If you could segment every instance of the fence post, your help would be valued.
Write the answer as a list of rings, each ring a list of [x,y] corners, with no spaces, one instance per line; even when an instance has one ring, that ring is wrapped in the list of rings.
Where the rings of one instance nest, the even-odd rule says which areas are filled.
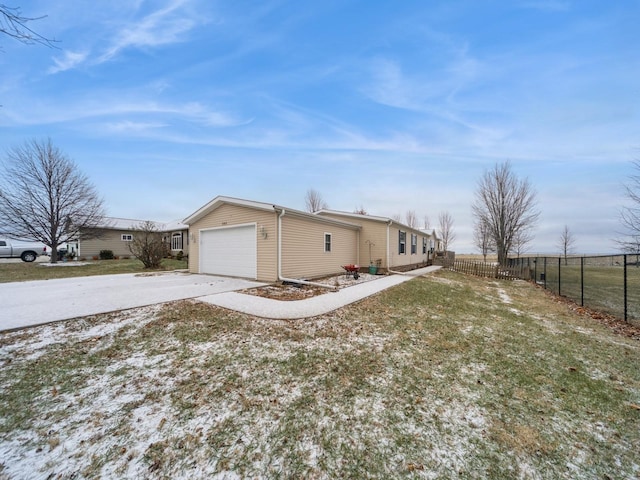
[[[561,262],[562,258],[560,256],[558,259],[558,296],[561,296]]]
[[[547,289],[547,257],[544,257],[544,289]]]
[[[624,269],[623,268],[624,280],[624,319],[626,323],[628,320],[628,304],[627,289],[628,285],[627,283],[628,279],[627,274],[627,256],[626,253],[623,257]]]
[[[580,278],[581,290],[581,306],[585,307],[584,306],[584,264],[585,256],[581,257],[581,274]]]

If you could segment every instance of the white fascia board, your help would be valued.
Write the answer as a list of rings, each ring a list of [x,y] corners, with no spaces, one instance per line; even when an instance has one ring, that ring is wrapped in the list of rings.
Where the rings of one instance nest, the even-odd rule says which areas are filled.
[[[261,210],[274,211],[274,206],[267,203],[259,202],[223,196],[218,196],[183,220],[182,223],[189,225],[193,223],[220,206],[224,204],[238,205]]]

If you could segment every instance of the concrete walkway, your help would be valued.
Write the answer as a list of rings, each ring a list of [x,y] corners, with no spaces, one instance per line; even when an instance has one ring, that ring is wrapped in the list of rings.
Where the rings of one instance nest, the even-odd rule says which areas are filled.
[[[197,300],[244,313],[266,318],[277,319],[295,319],[312,317],[325,314],[384,290],[412,279],[435,271],[442,268],[436,265],[400,274],[389,275],[378,279],[348,287],[335,292],[330,292],[304,300],[290,301],[275,300],[236,292],[229,292],[199,297]]]

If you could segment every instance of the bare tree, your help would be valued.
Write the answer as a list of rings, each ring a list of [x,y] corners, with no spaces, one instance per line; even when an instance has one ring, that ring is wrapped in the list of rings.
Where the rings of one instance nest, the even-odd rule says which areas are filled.
[[[625,195],[631,204],[623,207],[620,213],[620,217],[624,232],[622,232],[623,238],[616,241],[624,252],[635,253],[640,253],[640,241],[637,240],[640,238],[640,160],[632,162],[637,172],[637,173],[630,176],[630,181],[625,186]]]
[[[418,223],[417,220],[417,216],[415,211],[413,210],[408,210],[405,215],[406,223],[406,225],[412,228],[416,228]]]
[[[439,233],[442,244],[443,249],[445,252],[448,251],[450,245],[452,244],[456,237],[453,227],[454,222],[452,217],[448,211],[444,211],[439,214]]]
[[[47,16],[33,17],[29,17],[23,16],[19,7],[10,7],[0,3],[0,32],[25,44],[39,44],[51,47],[55,47],[54,40],[49,39],[31,29],[28,25],[31,21],[41,20]]]
[[[431,226],[430,225],[430,220],[428,216],[426,215],[424,215],[423,220],[423,230],[428,231],[426,230],[430,230]]]
[[[567,265],[567,258],[569,254],[573,253],[573,249],[575,244],[575,238],[567,225],[565,225],[562,231],[560,236],[558,245],[563,255],[565,261],[565,265]]]
[[[487,261],[487,255],[490,253],[495,252],[495,243],[491,234],[489,226],[485,223],[480,221],[476,221],[474,227],[474,235],[473,237],[475,246],[479,249],[482,255],[485,262]]]
[[[162,260],[168,253],[168,245],[163,241],[163,237],[156,224],[151,221],[145,221],[135,228],[132,241],[128,245],[130,252],[139,260],[143,263],[146,269],[157,269],[161,267]]]
[[[518,239],[530,238],[528,234],[538,220],[539,213],[536,209],[536,195],[528,180],[519,180],[512,171],[510,161],[500,164],[496,164],[493,169],[485,172],[479,183],[475,201],[472,207],[477,222],[485,223],[489,228],[490,233],[495,243],[499,265],[505,265],[509,254]]]
[[[526,246],[532,241],[533,237],[529,230],[521,230],[514,237],[512,250],[516,253],[517,258],[520,258],[524,251]]]
[[[354,209],[353,213],[363,215],[368,215],[368,213],[363,205],[359,205],[361,206],[355,209]]]
[[[305,201],[306,209],[309,213],[313,213],[323,209],[328,209],[329,207],[327,203],[323,199],[321,193],[312,188],[306,191]]]
[[[397,223],[402,223],[402,216],[399,214],[395,214],[391,216],[391,219]]]
[[[12,237],[33,239],[43,243],[51,248],[51,262],[56,264],[58,245],[78,238],[80,230],[93,229],[102,223],[104,215],[103,202],[86,176],[78,171],[77,165],[49,141],[39,141],[34,139],[9,151],[7,159],[3,164],[0,179],[0,230]]]

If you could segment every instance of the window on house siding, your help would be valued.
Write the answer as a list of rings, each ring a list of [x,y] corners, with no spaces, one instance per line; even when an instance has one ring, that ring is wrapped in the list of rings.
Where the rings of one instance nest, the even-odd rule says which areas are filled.
[[[427,237],[423,237],[423,242],[422,253],[425,254],[427,253]]]
[[[131,234],[122,234],[121,236],[121,240],[124,241],[132,241],[133,237],[133,235]]]
[[[411,234],[411,254],[417,254],[417,235],[415,234]]]
[[[182,250],[183,246],[183,240],[182,233],[174,233],[172,234],[171,243],[171,249],[174,250]]]
[[[402,231],[399,231],[399,254],[405,254],[406,252],[406,232]]]
[[[329,233],[325,233],[324,236],[324,251],[327,252],[331,252],[331,234]]]

